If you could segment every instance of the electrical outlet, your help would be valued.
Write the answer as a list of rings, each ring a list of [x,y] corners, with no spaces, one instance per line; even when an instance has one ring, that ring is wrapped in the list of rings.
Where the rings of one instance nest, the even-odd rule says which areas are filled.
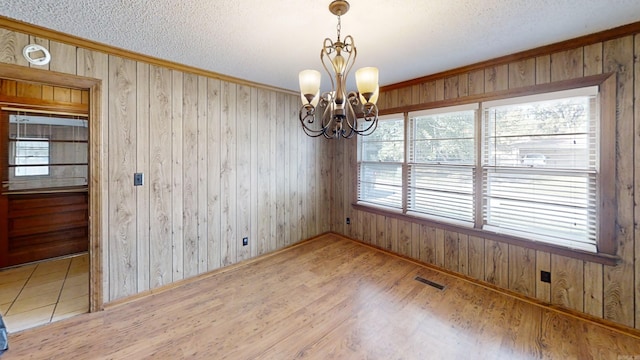
[[[547,271],[541,271],[540,276],[540,281],[548,283],[552,282],[551,281],[551,273]]]
[[[144,181],[143,174],[144,173],[134,173],[134,186],[142,186]]]
[[[349,225],[350,225],[351,222],[349,217],[347,217],[346,220],[346,224]]]
[[[242,242],[243,246],[247,246],[249,241],[248,238],[249,237],[244,237],[242,240]]]

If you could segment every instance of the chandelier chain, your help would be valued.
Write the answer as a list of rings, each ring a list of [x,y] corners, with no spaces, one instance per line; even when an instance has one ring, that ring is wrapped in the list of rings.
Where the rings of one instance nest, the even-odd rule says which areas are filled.
[[[340,42],[341,26],[341,17],[339,13],[337,16],[338,20],[337,29],[337,41]]]

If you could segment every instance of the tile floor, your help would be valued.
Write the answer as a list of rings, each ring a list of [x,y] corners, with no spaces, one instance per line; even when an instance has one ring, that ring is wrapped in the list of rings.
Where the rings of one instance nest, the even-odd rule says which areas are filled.
[[[88,254],[81,255],[34,264],[27,265],[0,271],[0,311],[9,333],[64,319],[75,315],[88,312],[89,298]]]

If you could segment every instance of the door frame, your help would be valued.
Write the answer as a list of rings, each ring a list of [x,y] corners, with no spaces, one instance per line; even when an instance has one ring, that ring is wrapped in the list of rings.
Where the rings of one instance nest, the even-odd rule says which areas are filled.
[[[101,111],[102,81],[97,79],[10,64],[0,63],[0,78],[4,79],[80,89],[89,91],[89,163],[88,167],[89,173],[88,183],[89,205],[89,246],[88,244],[90,262],[89,267],[89,312],[95,312],[103,309],[103,285],[102,248],[101,244],[103,219],[102,214],[102,188],[105,183],[102,172],[103,166],[103,137]]]

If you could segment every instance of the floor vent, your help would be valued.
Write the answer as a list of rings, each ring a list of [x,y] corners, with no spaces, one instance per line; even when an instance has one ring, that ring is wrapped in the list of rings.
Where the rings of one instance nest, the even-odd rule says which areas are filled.
[[[443,290],[445,287],[442,285],[431,281],[426,279],[419,276],[416,276],[415,279],[416,280],[420,282],[441,290]]]

